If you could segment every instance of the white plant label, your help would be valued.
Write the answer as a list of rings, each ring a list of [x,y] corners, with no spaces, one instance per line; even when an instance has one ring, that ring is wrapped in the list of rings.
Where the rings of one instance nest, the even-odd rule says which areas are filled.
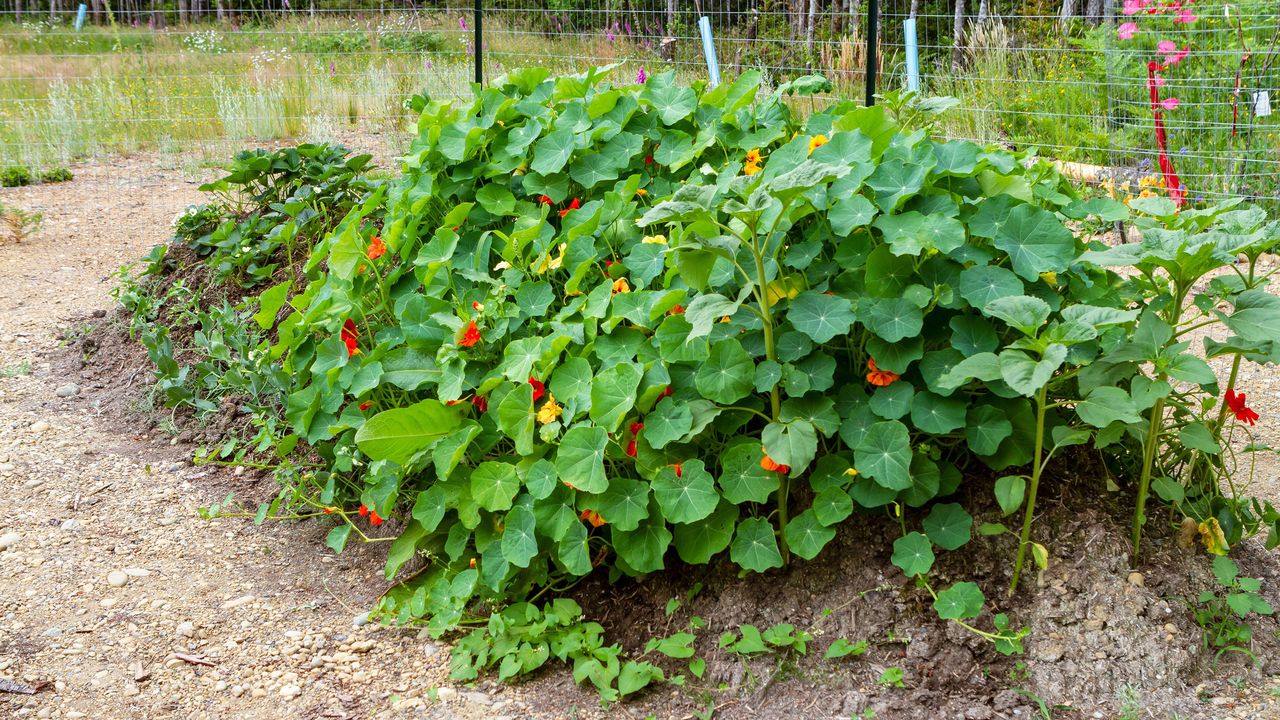
[[[1265,90],[1260,90],[1254,94],[1254,112],[1256,117],[1265,117],[1270,115],[1272,111],[1269,95],[1269,91]]]

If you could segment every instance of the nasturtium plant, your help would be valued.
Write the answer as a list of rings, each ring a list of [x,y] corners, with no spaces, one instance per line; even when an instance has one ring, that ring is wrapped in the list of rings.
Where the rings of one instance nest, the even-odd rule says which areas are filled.
[[[1280,305],[1258,260],[1280,237],[1263,213],[1230,204],[1180,214],[1134,200],[1140,242],[1110,247],[1078,231],[1093,218],[1130,218],[1128,207],[1084,198],[1048,162],[898,126],[893,109],[838,102],[805,117],[752,71],[715,88],[660,73],[640,85],[611,86],[603,69],[561,78],[529,68],[513,71],[459,104],[420,99],[418,131],[397,179],[371,189],[312,249],[303,278],[261,294],[262,351],[290,383],[281,400],[294,443],[304,443],[320,470],[293,473],[282,497],[340,519],[329,545],[341,549],[359,518],[398,517],[403,528],[388,557],[388,578],[417,558],[423,565],[386,593],[379,610],[402,623],[424,619],[437,635],[455,629],[477,601],[517,602],[605,567],[614,578],[722,560],[760,574],[819,554],[855,512],[889,514],[901,530],[890,561],[924,587],[939,552],[970,543],[975,519],[958,501],[967,469],[984,465],[998,478],[989,491],[1003,514],[1024,513],[1009,592],[1016,590],[1027,554],[1042,569],[1050,553],[1032,538],[1037,491],[1052,460],[1085,443],[1132,469],[1138,483],[1134,557],[1149,487],[1196,521],[1217,550],[1262,527],[1280,531],[1280,512],[1221,494],[1232,430],[1257,419],[1236,384],[1240,362],[1275,363]],[[990,633],[967,623],[980,615],[984,594],[962,581],[934,595],[937,611],[1013,653],[1023,635],[1001,614]],[[1235,356],[1231,377],[1221,386],[1210,365],[1188,353],[1190,332],[1217,322],[1231,337],[1205,342],[1206,354]],[[617,654],[599,652],[575,665],[575,675],[613,689]],[[651,669],[635,665],[619,695],[650,679]],[[1243,255],[1248,271],[1202,279]],[[543,652],[502,661],[534,667]],[[1002,525],[982,523],[981,535],[1009,533]],[[491,660],[475,654],[464,667],[483,667]]]

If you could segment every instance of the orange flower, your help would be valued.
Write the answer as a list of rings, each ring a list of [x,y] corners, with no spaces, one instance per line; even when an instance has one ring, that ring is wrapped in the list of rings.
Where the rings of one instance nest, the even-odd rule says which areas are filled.
[[[358,407],[360,411],[365,411],[373,404],[369,401],[365,401],[367,402],[360,403]]]
[[[774,462],[762,449],[762,458],[760,463],[761,467],[767,471],[776,472],[782,474],[789,474],[791,469],[788,465],[781,464]]]
[[[579,518],[590,523],[593,528],[599,528],[607,522],[595,511],[589,509],[582,511]]]
[[[379,516],[376,512],[371,511],[369,517],[369,521],[371,525],[376,526],[383,524],[384,519]]]
[[[471,321],[466,330],[463,337],[458,344],[463,347],[472,347],[481,341],[481,335],[475,322]]]
[[[358,514],[362,517],[369,516],[370,510],[364,504],[359,507]]]
[[[811,155],[815,150],[828,142],[828,138],[824,135],[821,134],[814,136],[810,139],[808,147],[808,154]]]
[[[344,323],[340,333],[340,337],[342,341],[346,346],[349,357],[359,354],[360,350],[357,344],[359,333],[353,320],[348,318]]]
[[[626,278],[620,278],[613,283],[612,290],[612,294],[627,293],[631,292],[630,286]]]
[[[668,311],[667,315],[685,315],[686,309],[682,304],[677,304]]]
[[[372,237],[367,253],[367,259],[374,260],[380,257],[386,253],[387,248],[383,241],[379,238],[381,237],[376,235]]]
[[[752,149],[746,154],[743,171],[746,175],[751,176],[759,172],[762,167],[762,157],[758,149]]]
[[[880,370],[877,366],[873,358],[868,358],[868,371],[866,378],[869,383],[878,387],[884,387],[889,385],[898,380],[900,375],[890,371]]]

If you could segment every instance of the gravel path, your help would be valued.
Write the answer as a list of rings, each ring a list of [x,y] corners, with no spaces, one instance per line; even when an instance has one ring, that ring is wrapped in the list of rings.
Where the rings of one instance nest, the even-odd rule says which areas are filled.
[[[0,245],[0,676],[39,688],[35,695],[0,693],[0,717],[124,719],[129,718],[313,718],[529,716],[506,689],[488,693],[447,687],[447,649],[414,634],[364,624],[360,615],[385,587],[374,551],[356,547],[337,557],[322,546],[322,528],[315,524],[253,524],[237,517],[203,522],[196,511],[249,482],[233,473],[190,466],[167,438],[120,436],[101,426],[90,403],[76,392],[76,377],[53,377],[47,357],[75,319],[109,306],[113,272],[165,239],[171,218],[200,194],[174,161],[139,157],[78,167],[72,183],[0,191],[0,202],[46,213],[44,229],[21,244]]]

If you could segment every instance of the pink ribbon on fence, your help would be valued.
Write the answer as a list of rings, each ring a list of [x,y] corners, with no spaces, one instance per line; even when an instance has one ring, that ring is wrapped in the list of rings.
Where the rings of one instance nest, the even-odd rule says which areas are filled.
[[[1148,86],[1153,114],[1159,166],[1162,172],[1169,195],[1179,208],[1183,205],[1185,197],[1184,191],[1167,151],[1167,138],[1161,108],[1158,87],[1156,81],[1156,72],[1160,65],[1153,61],[1148,64],[1149,75]]]

